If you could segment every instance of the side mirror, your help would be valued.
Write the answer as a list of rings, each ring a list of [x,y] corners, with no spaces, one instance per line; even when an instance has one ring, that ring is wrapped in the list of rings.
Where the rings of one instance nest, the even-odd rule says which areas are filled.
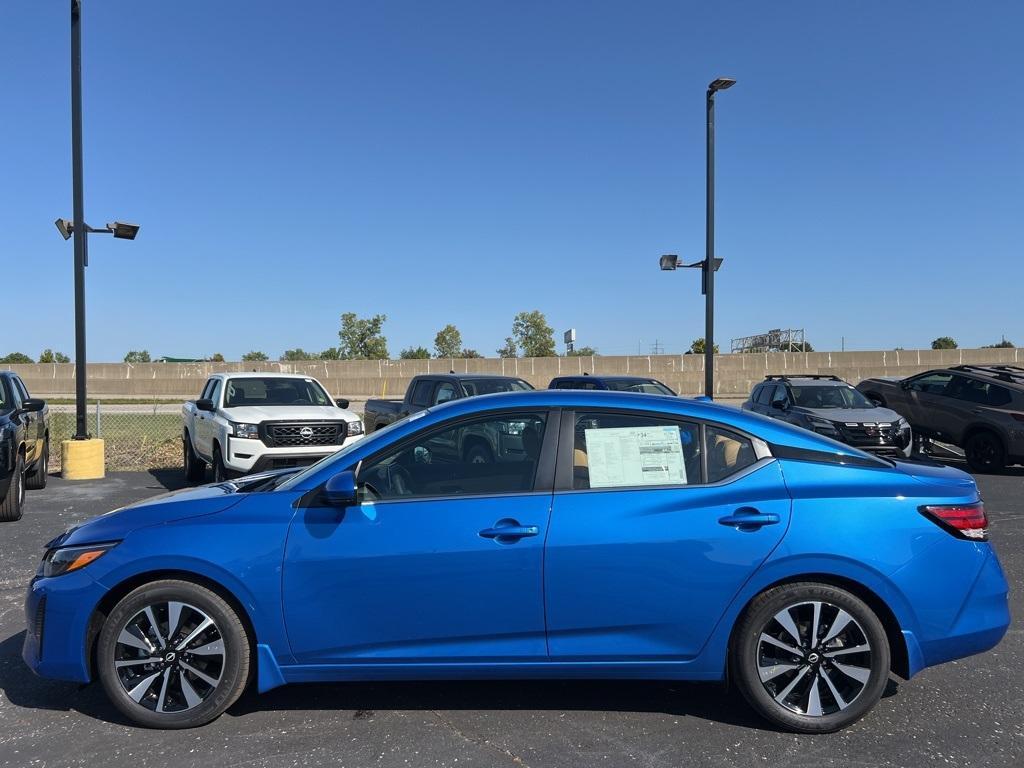
[[[331,477],[325,484],[323,494],[326,501],[332,506],[345,507],[355,504],[357,497],[357,491],[355,473],[351,471],[343,471]]]
[[[343,398],[339,398],[335,400],[337,407],[344,409],[348,409],[350,404],[350,400]]]
[[[41,412],[46,405],[44,400],[35,398],[27,398],[22,405],[22,410],[26,412]]]
[[[908,390],[911,388],[911,382],[907,380],[903,380],[899,382],[899,387],[900,385],[901,389]]]
[[[771,406],[776,409],[784,411],[787,407],[787,401],[784,399],[776,399],[771,402]]]
[[[195,401],[195,405],[197,409],[201,411],[211,412],[215,410],[213,401],[207,398],[203,398]]]

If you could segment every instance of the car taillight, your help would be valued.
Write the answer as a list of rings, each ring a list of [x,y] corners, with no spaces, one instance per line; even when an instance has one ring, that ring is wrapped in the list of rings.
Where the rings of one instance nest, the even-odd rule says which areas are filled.
[[[921,512],[953,535],[972,540],[986,540],[988,536],[988,521],[983,502],[980,501],[972,504],[940,505],[927,505],[919,508]]]

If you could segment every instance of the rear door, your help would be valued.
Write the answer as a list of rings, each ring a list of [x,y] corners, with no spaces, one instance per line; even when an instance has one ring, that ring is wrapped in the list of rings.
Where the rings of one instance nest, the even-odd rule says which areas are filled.
[[[683,660],[696,656],[734,595],[779,543],[788,525],[791,504],[778,464],[760,441],[718,426],[648,414],[603,410],[563,415],[558,472],[544,566],[549,649],[552,660]]]

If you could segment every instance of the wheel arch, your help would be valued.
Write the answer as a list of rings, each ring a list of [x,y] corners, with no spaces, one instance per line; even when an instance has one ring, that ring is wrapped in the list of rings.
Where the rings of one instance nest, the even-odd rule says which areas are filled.
[[[962,438],[962,442],[966,445],[967,441],[976,435],[982,433],[988,433],[998,439],[1005,453],[1007,449],[1008,442],[1005,436],[994,426],[990,424],[982,422],[974,422],[965,429]]]
[[[728,648],[732,650],[735,640],[735,633],[754,600],[767,590],[793,583],[810,582],[832,586],[846,590],[865,602],[878,617],[884,628],[890,649],[890,670],[903,679],[911,677],[909,652],[903,630],[896,615],[886,601],[871,588],[859,581],[832,573],[816,572],[809,572],[800,574],[790,575],[763,586],[745,602],[742,608],[737,614],[729,633]]]
[[[107,591],[96,605],[87,624],[85,644],[87,671],[90,679],[95,679],[97,650],[100,631],[107,616],[118,602],[135,589],[151,582],[170,579],[189,582],[209,589],[227,602],[237,614],[246,631],[249,642],[251,658],[253,662],[250,675],[255,675],[257,654],[257,636],[254,621],[244,604],[233,591],[220,582],[208,576],[192,571],[177,569],[159,569],[141,572],[128,577],[119,582]]]

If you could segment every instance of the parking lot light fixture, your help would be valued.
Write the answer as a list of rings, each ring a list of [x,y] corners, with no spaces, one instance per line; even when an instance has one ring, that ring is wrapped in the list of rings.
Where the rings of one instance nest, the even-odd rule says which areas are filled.
[[[115,238],[121,239],[134,240],[136,237],[139,229],[139,225],[122,222],[115,222],[111,224],[107,224],[107,229],[112,233]]]
[[[679,260],[679,256],[672,254],[668,254],[660,256],[660,269],[663,271],[671,271],[677,269]]]
[[[732,78],[721,77],[716,79],[709,84],[709,90],[713,92],[727,89],[735,85],[736,80]]]

